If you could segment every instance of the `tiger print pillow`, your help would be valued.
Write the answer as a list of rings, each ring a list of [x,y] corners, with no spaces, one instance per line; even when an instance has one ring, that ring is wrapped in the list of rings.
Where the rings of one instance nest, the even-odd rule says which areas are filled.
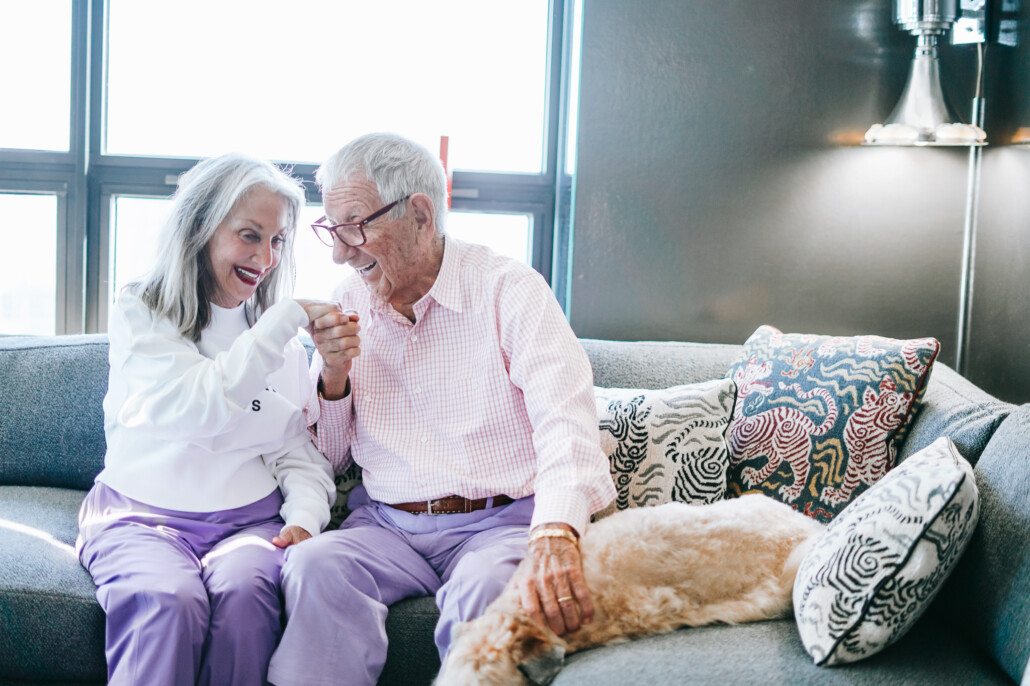
[[[595,388],[595,399],[598,413],[602,448],[610,460],[611,473],[617,489],[617,499],[605,510],[595,515],[595,521],[622,509],[663,504],[672,501],[694,504],[712,503],[725,498],[729,453],[725,438],[735,397],[735,387],[731,379],[718,380],[657,390]]]
[[[817,666],[853,662],[882,650],[907,632],[935,597],[971,539],[978,520],[978,493],[971,465],[959,454],[952,440],[942,437],[898,466],[859,497],[820,533],[800,565],[793,591],[795,615],[802,643]]]
[[[825,523],[894,467],[896,455],[920,401],[939,350],[939,342],[932,338],[900,340],[876,336],[836,337],[805,334],[785,334],[770,326],[761,326],[746,342],[741,354],[727,372],[737,385],[737,401],[728,435],[731,460],[728,482],[730,496],[757,491],[782,501]]]

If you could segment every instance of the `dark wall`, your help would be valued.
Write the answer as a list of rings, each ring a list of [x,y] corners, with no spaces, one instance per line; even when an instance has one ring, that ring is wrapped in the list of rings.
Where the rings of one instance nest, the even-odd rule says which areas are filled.
[[[844,335],[870,333],[894,337],[934,336],[942,341],[942,360],[954,365],[970,153],[965,149],[870,148],[847,144],[890,113],[903,87],[915,39],[893,26],[891,0],[799,2],[795,0],[654,0],[632,3],[615,0],[585,0],[584,5],[572,270],[568,316],[580,337],[740,342],[764,322],[787,331]],[[987,62],[987,130],[992,143],[984,152],[968,377],[1010,402],[1030,400],[1030,299],[1024,276],[1030,251],[1030,151],[1005,145],[1017,126],[1030,126],[1030,45],[990,47]],[[946,96],[967,117],[975,81],[975,48],[944,45],[941,49]]]

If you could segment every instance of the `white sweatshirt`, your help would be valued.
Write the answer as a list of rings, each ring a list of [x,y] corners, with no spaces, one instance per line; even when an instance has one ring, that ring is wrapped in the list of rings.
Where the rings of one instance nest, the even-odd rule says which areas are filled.
[[[304,407],[311,394],[305,351],[296,336],[297,328],[307,323],[306,313],[294,300],[285,300],[268,309],[253,327],[248,327],[243,305],[230,310],[212,305],[212,320],[197,345],[182,337],[168,319],[155,320],[150,310],[136,295],[123,290],[109,320],[110,362],[109,389],[104,401],[106,448],[105,467],[96,478],[125,496],[159,508],[193,512],[213,512],[245,506],[262,499],[279,486],[286,500],[280,512],[287,526],[296,525],[315,535],[326,525],[335,493],[330,463],[312,446]]]

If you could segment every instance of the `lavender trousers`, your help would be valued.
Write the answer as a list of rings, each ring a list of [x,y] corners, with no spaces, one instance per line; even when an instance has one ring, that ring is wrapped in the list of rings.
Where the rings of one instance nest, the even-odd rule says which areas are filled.
[[[152,507],[126,497],[100,482],[88,494],[80,511],[79,558],[98,586],[97,598],[107,617],[106,645],[109,685],[254,685],[266,683],[267,664],[281,634],[282,621],[279,582],[284,553],[270,542],[284,524],[278,513],[283,501],[278,489],[261,500],[236,509],[206,513],[183,512]]]
[[[370,500],[362,487],[356,488],[347,504],[352,511],[339,530],[324,533],[288,550],[281,580],[288,624],[267,672],[269,680],[278,686],[375,684],[383,669],[388,651],[385,623],[389,605],[407,597],[435,594],[441,614],[434,637],[441,657],[446,653],[454,626],[479,616],[501,592],[528,550],[528,531],[535,502],[532,496],[506,505],[466,514],[428,515],[410,514]]]

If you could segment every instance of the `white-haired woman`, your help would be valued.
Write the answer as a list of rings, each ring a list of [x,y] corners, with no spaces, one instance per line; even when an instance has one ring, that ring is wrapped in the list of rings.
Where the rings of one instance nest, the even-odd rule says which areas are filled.
[[[312,395],[305,352],[295,333],[334,306],[280,298],[292,283],[292,241],[304,195],[296,181],[268,162],[232,153],[201,162],[181,178],[155,267],[144,280],[121,291],[109,321],[110,375],[104,406],[107,449],[104,466],[80,511],[79,557],[98,585],[97,597],[107,616],[106,649],[110,684],[262,684],[281,630],[280,575],[284,549],[317,534],[326,523],[335,493],[329,464],[311,443],[305,409]]]

